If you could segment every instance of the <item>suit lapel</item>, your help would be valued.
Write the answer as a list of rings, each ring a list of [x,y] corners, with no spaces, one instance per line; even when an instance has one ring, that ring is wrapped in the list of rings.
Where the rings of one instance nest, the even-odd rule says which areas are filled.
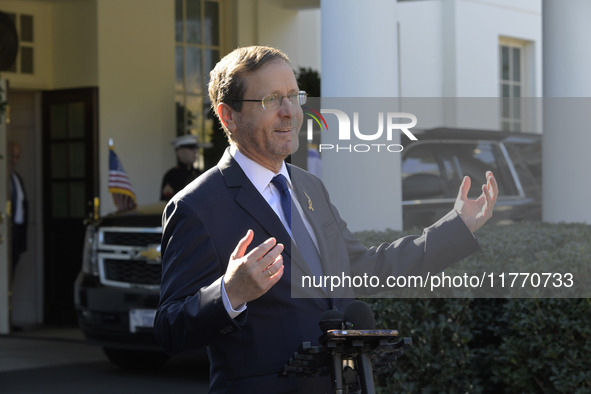
[[[227,188],[236,189],[235,200],[238,205],[271,236],[276,238],[277,242],[285,245],[285,252],[291,259],[291,252],[290,248],[291,240],[283,225],[275,213],[258,191],[246,176],[238,164],[232,157],[227,148],[218,166],[224,178]]]
[[[299,203],[303,213],[308,222],[311,226],[315,234],[323,267],[324,272],[327,273],[327,265],[326,256],[329,256],[327,240],[324,234],[323,221],[323,213],[317,210],[323,197],[314,185],[303,176],[301,171],[289,171],[292,178],[294,193]],[[317,200],[318,204],[313,203]]]

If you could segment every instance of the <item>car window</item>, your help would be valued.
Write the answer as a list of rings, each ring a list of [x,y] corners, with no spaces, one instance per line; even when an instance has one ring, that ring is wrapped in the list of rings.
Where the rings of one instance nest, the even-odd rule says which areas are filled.
[[[412,145],[405,150],[402,163],[403,199],[408,200],[412,199],[455,198],[464,175],[470,176],[472,183],[469,193],[469,197],[474,198],[481,194],[481,185],[486,183],[486,171],[491,170],[495,175],[499,188],[499,196],[517,195],[518,193],[516,185],[507,163],[498,143],[486,141],[434,141]]]
[[[410,148],[406,149],[402,163],[402,178],[403,200],[413,200],[441,198],[447,197],[445,182],[442,176],[441,169],[433,150],[432,144],[418,144]]]
[[[431,148],[431,144],[421,144],[413,147],[405,154],[402,166],[402,175],[403,179],[411,175],[419,173],[423,173],[441,176],[441,173],[439,165],[436,160],[433,150]]]
[[[531,143],[504,143],[512,160],[516,171],[519,177],[522,186],[526,195],[532,197],[536,197],[540,196],[541,192],[542,176],[541,143],[539,141]]]
[[[490,170],[494,173],[498,183],[500,196],[517,195],[517,190],[516,186],[505,159],[497,143],[485,141],[469,142],[448,143],[442,144],[438,152],[442,160],[445,164],[446,171],[449,171],[446,175],[452,185],[452,190],[458,189],[464,176],[469,176],[472,181],[471,187],[468,195],[472,198],[479,196],[482,191],[481,186],[486,183],[486,171]]]

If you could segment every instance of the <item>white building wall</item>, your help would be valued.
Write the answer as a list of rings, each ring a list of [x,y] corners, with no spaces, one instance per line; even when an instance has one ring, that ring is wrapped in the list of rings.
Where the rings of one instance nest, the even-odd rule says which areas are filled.
[[[439,0],[430,0],[414,2],[399,2],[397,9],[398,13],[397,18],[399,25],[400,57],[400,97],[443,97],[444,71],[444,51],[443,44],[446,37],[443,33],[443,2]]]
[[[174,165],[174,153],[170,144],[176,133],[174,98],[175,67],[174,44],[174,3],[157,0],[98,0],[97,14],[98,28],[99,133],[99,157],[100,171],[101,215],[116,210],[108,188],[108,139],[114,138],[115,150],[132,182],[139,205],[158,201],[160,194],[160,184],[165,169]]]
[[[52,88],[57,89],[75,88],[98,85],[98,62],[97,11],[96,1],[80,1],[76,2],[59,2],[52,4],[52,52],[51,57],[52,71]]]
[[[293,66],[296,70],[300,67],[310,67],[315,70],[319,71],[321,66],[320,39],[320,8],[301,9],[285,8],[283,0],[241,0],[236,2],[236,12],[239,16],[236,29],[236,36],[237,46],[266,45],[280,49],[288,55],[292,61]]]
[[[402,2],[398,4],[398,18],[400,26],[400,97],[441,97],[482,98],[499,97],[499,39],[503,37],[530,42],[526,52],[529,65],[526,75],[528,79],[524,96],[533,97],[540,96],[542,87],[541,57],[542,25],[540,0],[529,0],[516,4],[505,1],[445,0],[431,0],[427,1]],[[498,129],[500,125],[498,102],[487,100],[490,110],[483,114],[483,100],[463,100],[457,103],[447,100],[446,105],[434,109],[435,114],[428,122],[421,124],[425,128],[437,126]],[[527,128],[532,131],[541,131],[536,116],[532,115]],[[477,112],[472,104],[476,104]],[[478,113],[477,118],[472,115]]]
[[[536,65],[533,71],[535,78],[534,86],[529,86],[526,95],[533,97],[541,95],[541,46],[542,34],[541,1],[531,0],[520,2],[511,2],[504,0],[499,0],[492,2],[485,2],[473,0],[454,0],[456,4],[456,28],[457,68],[456,72],[458,76],[456,93],[457,97],[499,97],[499,70],[498,49],[500,37],[508,37],[530,42],[538,49],[530,60]]]

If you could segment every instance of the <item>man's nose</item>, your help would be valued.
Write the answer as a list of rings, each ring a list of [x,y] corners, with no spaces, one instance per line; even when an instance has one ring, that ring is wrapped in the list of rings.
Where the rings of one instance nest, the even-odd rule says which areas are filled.
[[[286,96],[283,96],[279,105],[279,111],[281,116],[294,116],[297,110],[296,106],[298,105],[292,103]]]

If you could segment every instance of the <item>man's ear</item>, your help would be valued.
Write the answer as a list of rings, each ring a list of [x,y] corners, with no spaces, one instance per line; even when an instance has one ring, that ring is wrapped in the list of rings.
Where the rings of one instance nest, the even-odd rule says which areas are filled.
[[[219,103],[217,107],[217,111],[219,118],[225,127],[231,132],[235,131],[236,127],[235,111],[229,105],[225,103]]]

